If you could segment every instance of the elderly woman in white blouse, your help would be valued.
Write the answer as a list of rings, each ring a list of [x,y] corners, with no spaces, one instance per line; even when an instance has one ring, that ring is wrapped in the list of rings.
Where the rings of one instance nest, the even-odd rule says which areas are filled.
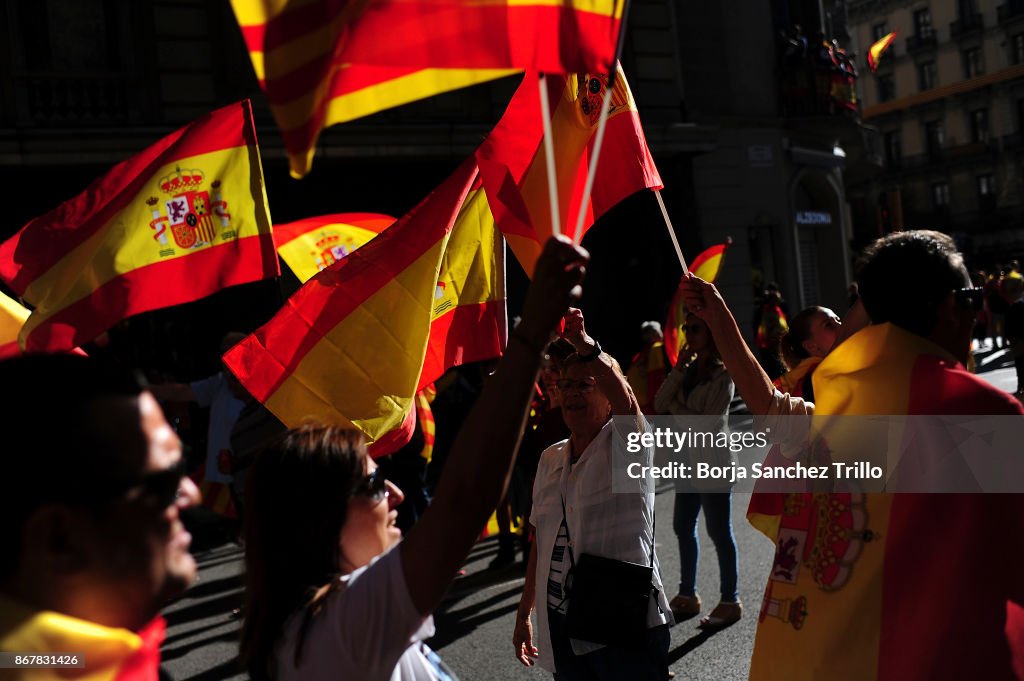
[[[728,626],[740,618],[742,610],[738,595],[738,557],[731,522],[731,491],[703,492],[683,481],[677,484],[673,526],[679,545],[681,574],[679,592],[670,603],[675,619],[680,620],[697,615],[701,610],[701,600],[696,590],[696,571],[699,554],[697,520],[699,512],[703,508],[708,533],[715,545],[719,563],[720,583],[720,602],[701,622],[701,628],[712,629]],[[693,313],[686,317],[686,333],[687,347],[680,353],[679,360],[655,395],[655,407],[658,412],[682,416],[703,416],[716,417],[712,427],[715,432],[725,432],[727,414],[734,392],[734,384],[724,365],[706,323]],[[705,455],[721,450],[698,450],[690,453],[692,458],[702,460]],[[717,466],[728,461],[708,461]]]

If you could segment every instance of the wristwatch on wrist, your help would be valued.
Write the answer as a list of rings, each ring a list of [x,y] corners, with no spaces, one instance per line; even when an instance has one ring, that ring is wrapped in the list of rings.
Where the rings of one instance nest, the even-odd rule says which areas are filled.
[[[578,353],[580,360],[584,362],[589,362],[594,360],[598,358],[602,353],[602,349],[600,343],[596,339],[592,339],[594,342],[594,347],[591,353],[586,354]]]

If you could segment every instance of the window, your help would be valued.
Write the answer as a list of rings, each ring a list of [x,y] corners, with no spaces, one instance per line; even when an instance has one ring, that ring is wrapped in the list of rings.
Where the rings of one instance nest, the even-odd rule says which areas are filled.
[[[930,121],[925,124],[926,149],[929,154],[934,156],[940,153],[944,144],[944,135],[941,121]]]
[[[919,89],[923,91],[934,88],[937,84],[937,71],[935,61],[928,61],[918,65],[918,71]]]
[[[944,182],[932,184],[933,205],[938,208],[948,207],[950,202],[949,189],[948,183]]]
[[[920,39],[928,39],[934,36],[931,13],[929,8],[924,8],[914,12],[913,16],[916,36]]]
[[[971,48],[963,51],[963,65],[965,78],[972,78],[981,75],[983,72],[982,53],[980,48]]]
[[[872,42],[876,42],[890,33],[887,22],[872,25]]]
[[[895,96],[895,87],[892,75],[879,75],[876,78],[878,97],[878,101],[882,102],[892,100]]]
[[[979,197],[994,196],[996,192],[995,188],[994,177],[991,173],[977,176],[977,188]]]
[[[898,165],[902,157],[902,152],[901,133],[897,130],[884,133],[884,140],[885,158],[888,166],[893,166]]]
[[[1019,64],[1024,63],[1024,33],[1014,35],[1011,41],[1011,51],[1010,58],[1012,64]]]
[[[975,143],[983,143],[988,141],[989,134],[987,109],[980,109],[970,112],[971,141]]]

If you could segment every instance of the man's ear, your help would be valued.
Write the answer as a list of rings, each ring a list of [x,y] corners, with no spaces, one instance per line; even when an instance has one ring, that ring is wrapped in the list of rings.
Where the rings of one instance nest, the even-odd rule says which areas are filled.
[[[27,564],[38,570],[45,572],[48,576],[69,575],[84,569],[90,564],[91,548],[95,544],[90,520],[87,512],[59,504],[47,504],[36,509],[30,516],[25,526],[22,540],[23,554]]]

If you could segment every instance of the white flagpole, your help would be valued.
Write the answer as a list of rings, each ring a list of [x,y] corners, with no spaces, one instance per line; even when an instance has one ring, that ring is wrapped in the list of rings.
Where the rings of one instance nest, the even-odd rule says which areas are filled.
[[[551,124],[550,106],[546,81],[546,74],[540,72],[539,81],[541,107],[544,130],[544,143],[551,215],[551,228],[553,237],[561,234],[560,211],[557,188],[557,183]]]
[[[654,191],[669,235],[674,247],[684,275],[689,271],[683,255],[661,194],[659,189]]]
[[[593,156],[589,161],[589,168],[573,236],[574,243],[579,244],[582,238],[583,224],[587,213],[586,208],[589,202],[594,182],[605,131],[609,109],[615,82],[619,74],[613,73],[609,77],[605,94],[603,100],[594,145]]]

